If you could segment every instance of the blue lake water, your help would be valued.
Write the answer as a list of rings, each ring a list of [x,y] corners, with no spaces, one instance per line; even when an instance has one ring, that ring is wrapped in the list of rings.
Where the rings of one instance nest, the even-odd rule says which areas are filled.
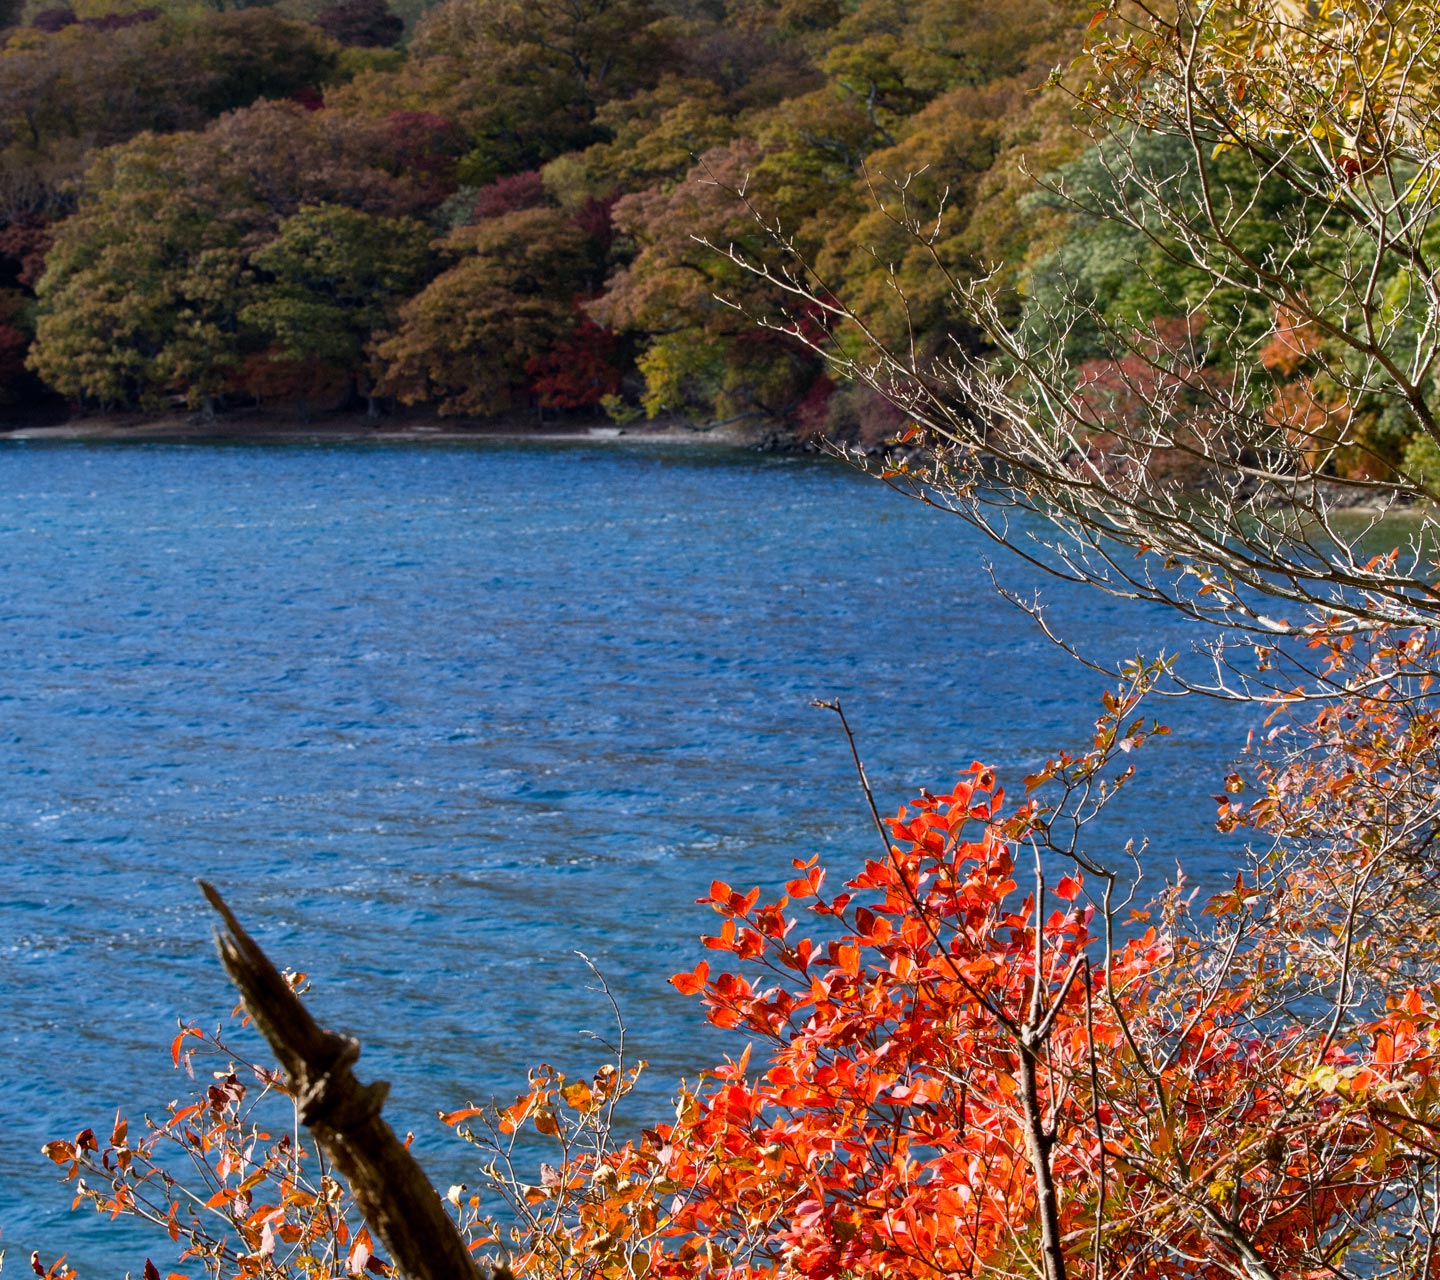
[[[364,1038],[360,1075],[394,1082],[387,1117],[411,1130],[437,1183],[474,1178],[469,1153],[438,1130],[433,1111],[520,1090],[527,1066],[542,1059],[583,1070],[604,1059],[584,1033],[610,1027],[575,949],[594,957],[620,1000],[634,1049],[653,1064],[634,1119],[663,1115],[671,1083],[729,1049],[665,980],[701,957],[698,937],[714,917],[694,904],[713,878],[778,887],[794,857],[823,852],[839,872],[875,850],[843,738],[811,698],[843,699],[884,808],[984,758],[1015,782],[1056,748],[1083,745],[1103,686],[993,595],[976,536],[836,464],[699,447],[648,445],[55,445],[0,444],[0,869],[0,1243],[22,1269],[30,1250],[69,1255],[91,1275],[138,1271],[146,1253],[170,1261],[163,1239],[75,1214],[39,1144],[183,1094],[167,1052],[177,1016],[214,1022],[232,1006],[193,878],[212,878],[276,960],[310,973],[319,1017]],[[1226,878],[1227,854],[1210,827],[1217,781],[1243,742],[1248,721],[1231,707],[1189,700],[1158,709],[1176,731],[1139,760],[1145,782],[1098,840],[1149,835],[1155,884],[1180,861],[1205,886]],[[1187,639],[1163,614],[1055,590],[1057,622],[1094,651],[1119,656]]]

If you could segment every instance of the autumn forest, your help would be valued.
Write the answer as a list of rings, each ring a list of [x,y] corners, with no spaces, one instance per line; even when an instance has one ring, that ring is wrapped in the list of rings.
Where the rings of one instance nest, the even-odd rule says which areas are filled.
[[[947,204],[942,257],[962,274],[992,262],[1043,258],[1054,219],[1023,204],[1019,157],[1048,169],[1078,152],[1064,101],[1035,87],[1079,46],[1080,15],[1048,0],[999,6],[823,0],[454,0],[398,15],[379,0],[212,9],[189,1],[84,0],[15,17],[0,53],[1,388],[14,416],[50,399],[88,410],[269,406],[284,410],[402,403],[467,417],[545,410],[716,419],[751,417],[804,433],[877,439],[899,422],[882,398],[834,383],[805,344],[755,327],[767,304],[763,286],[707,247],[762,241],[757,215],[784,224],[828,284],[861,305],[882,335],[943,342],[946,295],[877,206],[874,188],[919,172],[910,198]],[[904,306],[891,286],[891,268],[908,288]]]

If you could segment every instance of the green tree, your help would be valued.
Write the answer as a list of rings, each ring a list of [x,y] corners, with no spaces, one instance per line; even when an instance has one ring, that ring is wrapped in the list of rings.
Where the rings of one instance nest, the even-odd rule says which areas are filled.
[[[198,405],[221,392],[240,353],[239,316],[248,283],[240,241],[245,219],[225,204],[241,193],[216,187],[204,138],[188,133],[161,138],[149,134],[100,154],[87,176],[87,193],[78,212],[59,226],[38,290],[39,310],[30,367],[56,390],[74,400],[110,406],[163,404],[167,396],[178,393]]]
[[[396,74],[363,73],[332,98],[345,109],[375,114],[429,110],[454,121],[471,137],[472,148],[461,169],[463,181],[480,186],[508,173],[536,167],[562,153],[602,140],[603,130],[596,124],[596,111],[605,103],[654,84],[666,60],[657,11],[648,0],[448,0],[425,13],[417,27],[405,65]]]
[[[337,205],[305,206],[282,223],[276,238],[250,258],[259,276],[251,301],[240,311],[242,321],[266,337],[276,358],[302,363],[313,361],[342,373],[366,396],[371,417],[378,413],[368,369],[371,341],[376,332],[392,323],[398,302],[416,289],[428,270],[430,232],[414,219],[385,218]]]
[[[74,399],[112,405],[155,405],[176,394],[195,404],[207,403],[230,386],[258,336],[240,320],[255,284],[251,255],[265,251],[287,221],[307,206],[331,206],[350,212],[331,214],[331,230],[339,234],[341,221],[368,254],[376,245],[361,232],[366,218],[401,219],[435,195],[423,175],[392,173],[399,156],[386,122],[267,101],[225,116],[203,133],[147,134],[99,153],[87,173],[78,211],[59,226],[38,288],[37,340],[30,366],[56,390]],[[370,282],[389,291],[416,235],[410,222],[393,222],[398,239]],[[275,258],[297,273],[290,285],[303,289],[298,245],[289,241]],[[388,291],[375,305],[383,313],[393,300]],[[349,268],[361,276],[368,268],[358,261]],[[315,229],[303,219],[294,234]]]

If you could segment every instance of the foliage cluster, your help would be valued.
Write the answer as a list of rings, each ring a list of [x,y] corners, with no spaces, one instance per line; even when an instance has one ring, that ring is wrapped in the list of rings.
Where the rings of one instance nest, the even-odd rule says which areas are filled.
[[[868,0],[854,4],[660,0],[443,0],[418,15],[400,49],[401,20],[380,0],[210,9],[189,0],[138,8],[128,0],[89,0],[75,9],[46,9],[0,33],[0,306],[10,402],[51,394],[88,408],[222,407],[256,401],[320,407],[365,395],[473,415],[530,407],[754,419],[848,437],[894,423],[862,388],[839,391],[803,343],[758,330],[737,307],[764,309],[764,289],[695,242],[696,235],[758,247],[757,227],[725,187],[746,187],[823,257],[834,286],[863,301],[879,331],[942,344],[944,290],[925,292],[921,258],[870,208],[872,182],[922,168],[921,187],[949,203],[945,258],[966,273],[1026,238],[1001,174],[1022,148],[1065,157],[1077,147],[1059,128],[1065,107],[1029,93],[1078,37],[1079,15],[1060,0],[996,7]],[[892,269],[919,292],[903,306],[891,287]]]
[[[702,999],[711,1022],[749,1037],[743,1053],[680,1087],[674,1118],[626,1139],[616,1112],[644,1068],[624,1055],[578,1079],[541,1065],[513,1104],[468,1105],[438,1117],[480,1151],[479,1189],[452,1186],[445,1195],[476,1256],[538,1280],[982,1275],[1101,1276],[1434,1276],[1440,1048],[1434,871],[1416,873],[1432,834],[1437,713],[1419,708],[1401,678],[1365,686],[1396,655],[1325,643],[1325,658],[1363,690],[1315,715],[1302,707],[1276,713],[1266,749],[1217,796],[1221,826],[1250,828],[1258,843],[1230,888],[1193,913],[1194,892],[1180,879],[1141,909],[1127,890],[1125,861],[1090,847],[1091,823],[1135,775],[1134,755],[1163,730],[1140,706],[1164,669],[1134,667],[1106,703],[1085,750],[1046,761],[1011,806],[993,769],[975,763],[946,794],[924,794],[879,827],[882,846],[833,893],[818,858],[796,859],[785,896],[770,902],[716,880],[703,900],[721,919],[704,944],[724,961],[674,975],[677,990]],[[147,1219],[170,1237],[184,1274],[288,1278],[393,1273],[305,1138],[281,1076],[243,1059],[223,1036],[184,1026],[171,1052],[186,1069],[202,1052],[221,1067],[195,1097],[134,1136],[123,1118],[105,1143],[91,1129],[45,1149],[76,1188],[75,1204]],[[1429,636],[1404,639],[1401,671],[1423,669]]]
[[[1346,204],[1377,140],[1423,109],[1433,72],[1424,40],[1385,33],[1429,30],[1422,5],[1378,10],[1350,42],[1371,48],[1376,66],[1327,71],[1324,49],[1281,4],[1219,24],[1191,72],[1217,103],[1239,93],[1274,105],[1219,114],[1199,158],[1176,113],[1184,96],[1141,37],[1141,9],[1090,28],[1091,56],[1072,73],[1092,7],[1061,0],[1006,5],[649,0],[444,0],[414,17],[410,39],[383,0],[209,10],[190,0],[137,9],[129,0],[91,0],[76,10],[46,10],[4,31],[0,62],[0,393],[14,403],[46,394],[96,408],[220,407],[258,401],[312,408],[363,397],[473,415],[528,408],[765,421],[799,433],[873,445],[900,425],[880,388],[833,376],[878,343],[922,367],[936,360],[1034,353],[1060,328],[1061,380],[1080,395],[1082,446],[1115,453],[1105,417],[1140,413],[1158,395],[1247,401],[1256,422],[1224,424],[1237,452],[1267,426],[1287,429],[1328,474],[1375,480],[1434,474],[1425,132],[1394,151],[1391,211]],[[377,252],[329,302],[325,275],[296,280],[297,259],[271,243],[303,233],[330,259]],[[1274,144],[1307,128],[1318,100],[1294,66],[1320,85],[1338,76],[1312,155]],[[810,302],[786,308],[762,273],[808,263]],[[958,321],[955,295],[984,284],[996,314]],[[1210,197],[1222,194],[1220,243],[1197,237]],[[1380,320],[1379,352],[1352,338],[1367,313]],[[1137,373],[1159,350],[1173,369],[1156,384]],[[295,340],[304,296],[320,332],[314,341]],[[497,265],[524,236],[529,267]],[[1387,219],[1377,255],[1363,219]],[[1235,382],[1237,367],[1259,360],[1265,376]],[[340,211],[413,223],[362,226]],[[1351,6],[1334,5],[1314,20],[1344,23]],[[1183,467],[1184,441],[1160,467]],[[157,227],[133,241],[137,216]],[[1292,246],[1275,259],[1277,226]],[[1408,395],[1388,390],[1404,368]],[[1027,189],[1021,162],[1046,188]]]

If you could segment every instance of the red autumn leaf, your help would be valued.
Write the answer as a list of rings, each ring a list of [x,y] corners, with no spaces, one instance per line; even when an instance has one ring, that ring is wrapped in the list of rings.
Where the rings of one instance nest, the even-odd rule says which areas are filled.
[[[684,972],[673,975],[669,981],[682,995],[693,995],[705,989],[710,967],[708,961],[701,961],[693,972]]]

